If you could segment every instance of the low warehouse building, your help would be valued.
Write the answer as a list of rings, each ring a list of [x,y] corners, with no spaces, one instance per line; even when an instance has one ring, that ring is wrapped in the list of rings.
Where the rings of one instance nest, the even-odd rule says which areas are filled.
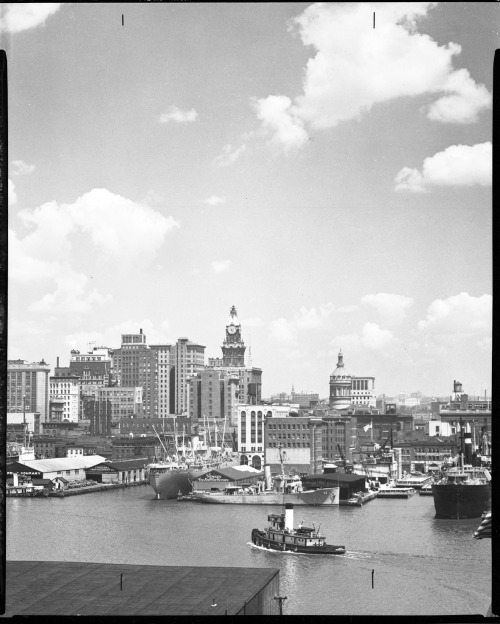
[[[148,460],[144,458],[140,459],[120,460],[114,460],[102,462],[86,470],[87,478],[100,483],[130,483],[144,481],[146,480],[146,468]]]
[[[55,616],[176,616],[275,615],[279,613],[278,602],[275,598],[279,595],[279,570],[272,568],[200,567],[130,565],[72,562],[31,561],[6,561],[6,594],[5,617],[50,615]]]
[[[86,470],[91,467],[104,461],[104,457],[97,455],[81,456],[77,458],[58,458],[34,460],[28,460],[13,462],[7,465],[7,475],[12,475],[16,474],[24,476],[30,476],[33,478],[54,480],[57,477],[63,477],[67,480],[82,480],[86,479]]]
[[[193,490],[198,491],[214,491],[223,490],[229,486],[237,486],[241,488],[245,488],[254,485],[264,481],[264,475],[263,471],[258,471],[254,469],[244,469],[232,467],[227,468],[213,469],[201,475],[197,478],[193,480]]]
[[[348,500],[357,492],[366,490],[366,478],[361,475],[336,472],[334,473],[327,473],[307,476],[302,478],[303,485],[304,489],[326,488],[339,486],[339,500]]]

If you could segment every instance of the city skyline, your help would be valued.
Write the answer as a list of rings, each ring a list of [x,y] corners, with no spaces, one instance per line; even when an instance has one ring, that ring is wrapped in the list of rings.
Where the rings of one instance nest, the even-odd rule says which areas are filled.
[[[235,304],[251,364],[262,369],[262,397],[294,389],[328,396],[328,383],[342,349],[346,370],[353,376],[374,375],[376,394],[420,391],[427,396],[446,396],[457,378],[470,395],[491,395],[492,252],[491,247],[491,93],[497,7],[495,3],[413,3],[125,4],[5,4],[0,19],[1,46],[7,52],[9,88],[9,358],[66,364],[72,347],[84,352],[89,342],[119,349],[121,334],[145,332],[148,344],[174,344],[181,335],[205,346],[205,360],[220,356],[229,309]]]

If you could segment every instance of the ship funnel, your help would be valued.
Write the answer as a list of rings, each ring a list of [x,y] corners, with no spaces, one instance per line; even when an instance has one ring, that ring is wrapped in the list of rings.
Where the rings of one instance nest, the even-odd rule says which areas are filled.
[[[266,490],[270,490],[272,489],[272,485],[271,468],[269,464],[265,464],[264,467],[265,484],[265,488]]]
[[[285,505],[285,529],[292,530],[293,530],[293,504],[289,503]]]
[[[199,444],[199,436],[197,435],[192,435],[191,439],[191,443],[193,452],[195,452],[198,450]]]

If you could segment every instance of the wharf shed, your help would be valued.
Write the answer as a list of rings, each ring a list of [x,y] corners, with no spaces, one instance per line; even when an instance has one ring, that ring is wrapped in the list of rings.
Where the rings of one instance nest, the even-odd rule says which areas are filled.
[[[336,472],[334,473],[326,473],[314,475],[309,475],[302,478],[302,481],[304,489],[327,488],[339,486],[339,500],[347,500],[353,496],[356,492],[362,491],[366,491],[367,487],[366,482],[366,477],[362,475]]]
[[[86,470],[97,464],[106,461],[104,457],[97,455],[83,456],[67,458],[57,458],[34,460],[27,460],[12,462],[6,466],[7,476],[15,474],[26,476],[30,475],[34,478],[49,479],[53,480],[57,477],[63,477],[68,480],[82,480],[86,479]]]
[[[171,616],[278,615],[278,602],[274,598],[279,595],[279,570],[274,568],[158,566],[46,561],[6,561],[6,582],[7,590],[5,610],[5,617],[30,615],[73,616]]]
[[[146,480],[146,469],[148,461],[145,457],[141,459],[117,460],[108,460],[95,465],[86,470],[87,478],[100,483],[131,483]]]
[[[222,490],[229,486],[247,487],[255,485],[264,480],[264,471],[257,472],[249,470],[243,470],[231,467],[225,468],[213,469],[201,475],[193,480],[193,490],[200,491],[211,491]]]

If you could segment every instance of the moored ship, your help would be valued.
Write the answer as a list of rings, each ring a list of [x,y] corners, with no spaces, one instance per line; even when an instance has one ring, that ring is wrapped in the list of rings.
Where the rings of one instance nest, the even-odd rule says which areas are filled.
[[[314,490],[304,490],[288,493],[273,490],[254,493],[245,493],[240,490],[242,488],[229,486],[220,492],[208,492],[196,491],[191,494],[191,499],[204,503],[213,504],[236,504],[259,505],[280,505],[284,503],[292,503],[296,505],[321,506],[332,505],[338,504],[339,488],[321,488]]]
[[[225,467],[232,466],[238,463],[238,454],[232,452],[227,448],[200,444],[196,435],[191,440],[195,443],[188,447],[183,444],[180,448],[177,444],[177,433],[175,437],[175,453],[169,456],[161,438],[153,427],[156,434],[163,448],[164,454],[164,460],[148,464],[147,470],[149,483],[155,492],[157,499],[175,499],[180,495],[188,494],[192,489],[192,481],[205,472],[215,467]]]
[[[432,485],[436,517],[442,519],[461,519],[481,517],[482,513],[491,509],[491,488],[490,484],[491,478],[489,472],[483,469],[468,469],[461,467],[449,469],[441,479]]]
[[[346,550],[344,545],[334,545],[326,543],[326,537],[320,534],[320,528],[299,526],[294,529],[293,522],[293,504],[285,504],[285,513],[279,514],[268,514],[268,520],[271,524],[263,530],[253,529],[251,535],[251,540],[254,545],[282,552],[291,552],[305,554],[345,554]]]

